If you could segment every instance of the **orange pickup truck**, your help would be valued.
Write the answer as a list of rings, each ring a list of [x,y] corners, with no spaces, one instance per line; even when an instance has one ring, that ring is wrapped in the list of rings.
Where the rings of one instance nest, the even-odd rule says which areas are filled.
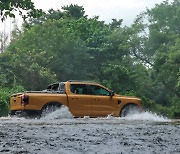
[[[74,117],[82,117],[84,116],[97,117],[110,115],[115,116],[120,116],[124,117],[135,112],[142,112],[142,104],[140,99],[135,97],[131,97],[123,96],[117,94],[105,87],[99,84],[91,82],[79,81],[68,81],[66,82],[62,82],[49,85],[46,90],[40,91],[29,91],[21,93],[13,94],[10,99],[10,107],[11,115],[14,115],[18,113],[24,113],[28,115],[44,115],[45,113],[54,111],[61,108],[63,106],[67,106],[69,110]]]

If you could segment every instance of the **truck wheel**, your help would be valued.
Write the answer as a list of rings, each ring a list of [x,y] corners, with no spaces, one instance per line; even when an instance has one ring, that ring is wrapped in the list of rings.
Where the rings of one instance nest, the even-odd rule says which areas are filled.
[[[15,116],[16,115],[16,111],[11,111],[10,114],[10,116]]]
[[[51,113],[61,108],[61,105],[59,104],[49,104],[45,106],[44,106],[42,110],[40,111],[42,111],[41,114],[42,117],[46,116],[46,115]]]
[[[130,115],[137,114],[141,112],[140,108],[136,105],[132,104],[128,104],[130,105],[127,105],[124,107],[123,108],[121,111],[120,115],[121,117],[125,117]]]

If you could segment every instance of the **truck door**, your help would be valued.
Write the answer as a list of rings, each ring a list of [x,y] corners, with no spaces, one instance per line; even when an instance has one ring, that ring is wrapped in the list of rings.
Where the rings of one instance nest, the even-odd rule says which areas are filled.
[[[115,110],[116,106],[115,102],[112,95],[111,97],[110,95],[110,91],[107,90],[102,87],[95,85],[91,85],[90,87],[92,95],[92,116],[106,116],[112,114]]]
[[[68,93],[69,108],[71,112],[74,116],[91,116],[91,104],[92,96],[88,94],[87,90],[87,85],[85,84],[72,84],[71,83],[70,88],[71,93],[69,95]]]

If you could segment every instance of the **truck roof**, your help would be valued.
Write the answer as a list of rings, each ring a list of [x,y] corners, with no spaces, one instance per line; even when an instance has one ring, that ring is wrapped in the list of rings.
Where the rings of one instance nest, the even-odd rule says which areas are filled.
[[[73,82],[78,83],[76,82],[81,83],[88,83],[99,84],[93,81],[89,81],[81,80],[69,80],[66,82]]]

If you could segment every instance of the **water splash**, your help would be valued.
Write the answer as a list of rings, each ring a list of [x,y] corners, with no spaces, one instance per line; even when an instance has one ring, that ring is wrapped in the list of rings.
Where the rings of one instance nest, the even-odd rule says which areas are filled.
[[[63,106],[61,109],[57,110],[54,112],[48,114],[44,117],[35,119],[27,119],[23,117],[19,117],[15,116],[11,117],[11,116],[4,117],[0,117],[0,123],[4,121],[5,122],[11,122],[15,123],[24,122],[59,122],[73,122],[71,123],[78,122],[82,122],[84,121],[85,123],[98,122],[102,123],[103,122],[121,122],[119,123],[126,121],[141,121],[148,122],[146,121],[153,122],[171,122],[174,120],[171,120],[165,117],[157,115],[156,113],[146,112],[141,113],[137,114],[133,114],[126,117],[114,117],[111,115],[105,116],[107,117],[90,118],[89,116],[85,116],[82,118],[76,118],[75,120],[67,107]]]
[[[63,107],[60,108],[62,109],[59,109],[51,113],[50,113],[40,119],[46,120],[50,120],[61,119],[72,119],[73,117],[68,108],[68,107],[63,106]]]
[[[135,120],[148,121],[163,122],[170,122],[171,120],[165,117],[157,115],[156,113],[146,112],[144,112],[142,113],[130,115],[122,119],[129,120]]]

